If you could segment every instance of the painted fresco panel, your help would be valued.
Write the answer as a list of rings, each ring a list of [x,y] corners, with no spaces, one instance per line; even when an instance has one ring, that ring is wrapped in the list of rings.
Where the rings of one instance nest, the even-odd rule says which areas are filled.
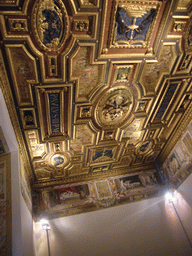
[[[181,138],[177,143],[168,157],[164,162],[162,166],[162,168],[169,179],[177,184],[181,184],[184,179],[186,179],[191,172],[192,160],[192,138],[191,134],[192,120],[184,132],[182,137]]]
[[[186,164],[190,163],[190,155],[186,149],[183,143],[182,142],[178,142],[175,148],[175,150],[177,154],[180,161],[178,161],[182,164],[181,165],[185,163],[188,163]]]
[[[188,132],[184,135],[182,142],[183,141],[184,146],[185,146],[191,156],[192,156],[192,138]]]
[[[12,256],[11,252],[12,248],[11,243],[11,228],[12,230],[11,223],[11,219],[12,214],[11,207],[11,179],[10,160],[10,156],[9,154],[5,154],[1,156],[0,157],[0,255]]]
[[[34,192],[33,196],[34,208],[34,212],[38,215],[40,214],[42,209],[46,211],[48,216],[52,214],[57,214],[57,216],[70,215],[69,212],[73,212],[75,214],[81,212],[83,212],[83,208],[91,205],[94,203],[94,199],[89,190],[88,184],[80,184],[82,185],[72,186],[56,186],[52,188],[42,190],[37,193]],[[44,214],[45,214],[43,210],[42,212]]]
[[[5,153],[5,149],[3,145],[2,140],[0,140],[0,155]]]
[[[175,152],[171,154],[168,160],[168,167],[171,174],[173,175],[179,170],[181,166],[179,162],[177,154]]]
[[[123,177],[119,177],[102,180],[94,181],[71,186],[64,185],[58,186],[51,188],[46,188],[37,190],[33,192],[33,198],[34,216],[37,220],[42,217],[52,218],[72,215],[75,214],[93,211],[121,204],[130,202],[131,201],[149,197],[152,196],[159,191],[160,187],[160,182],[156,170],[150,170],[146,172],[140,172],[133,175],[128,175]]]
[[[159,182],[158,180],[156,171],[149,171],[147,172],[142,172],[136,175],[130,176],[126,176],[121,178],[117,178],[113,180],[113,182],[115,186],[114,193],[115,197],[120,198],[129,197],[134,194],[140,194],[140,191],[144,188],[150,188],[158,184]]]
[[[0,201],[2,201],[6,200],[6,162],[1,162],[0,165]]]
[[[4,137],[1,127],[0,128],[0,155],[5,154],[3,153],[8,153],[9,151],[9,149]]]
[[[109,185],[108,181],[107,180],[105,181],[101,181],[95,182],[96,189],[97,193],[99,199],[104,199],[111,198],[112,196],[112,195]]]
[[[6,202],[0,201],[0,255],[6,255],[6,223],[7,225],[6,220]]]

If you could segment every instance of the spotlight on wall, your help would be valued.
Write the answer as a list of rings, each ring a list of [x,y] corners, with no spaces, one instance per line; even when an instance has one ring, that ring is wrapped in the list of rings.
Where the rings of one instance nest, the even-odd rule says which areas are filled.
[[[170,203],[178,201],[177,200],[177,198],[173,191],[169,191],[165,194],[165,198],[168,200],[169,200]]]
[[[178,219],[183,230],[185,234],[186,238],[187,239],[190,246],[192,249],[192,243],[188,235],[187,231],[186,231],[184,226],[179,215],[174,203],[177,201],[177,197],[176,194],[175,194],[173,189],[172,189],[165,194],[165,198],[170,202],[168,203],[171,203],[174,209]]]
[[[42,219],[41,218],[40,223],[42,227],[42,229],[46,230],[50,230],[50,226],[48,220],[44,219]]]
[[[51,256],[50,251],[49,235],[48,231],[50,230],[50,226],[48,220],[44,219],[41,219],[40,222],[41,225],[43,230],[46,230],[47,236],[48,251],[48,255]]]

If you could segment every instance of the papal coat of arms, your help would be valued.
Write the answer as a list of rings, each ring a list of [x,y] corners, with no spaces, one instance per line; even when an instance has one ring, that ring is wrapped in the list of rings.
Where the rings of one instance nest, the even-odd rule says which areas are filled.
[[[145,5],[134,4],[131,2],[128,4],[118,4],[115,15],[114,25],[112,39],[112,46],[119,46],[124,45],[132,47],[146,47],[148,42],[151,35],[152,28],[155,22],[155,18],[157,17],[158,6],[156,4],[152,5],[147,4]]]

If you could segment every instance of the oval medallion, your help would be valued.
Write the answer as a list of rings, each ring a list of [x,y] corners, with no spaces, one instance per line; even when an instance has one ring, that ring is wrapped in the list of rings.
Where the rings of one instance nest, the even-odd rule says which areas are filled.
[[[61,0],[55,0],[57,1],[49,0],[40,0],[36,2],[36,3],[33,10],[33,24],[35,36],[39,44],[44,50],[49,51],[55,51],[57,50],[64,44],[68,30],[68,17],[66,9],[64,5]]]

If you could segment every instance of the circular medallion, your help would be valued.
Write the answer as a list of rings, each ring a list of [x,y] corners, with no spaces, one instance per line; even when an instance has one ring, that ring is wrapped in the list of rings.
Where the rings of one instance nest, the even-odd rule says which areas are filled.
[[[66,9],[62,1],[60,0],[52,1],[54,0],[40,0],[36,2],[36,3],[33,10],[33,21],[34,33],[37,40],[37,41],[43,50],[48,51],[55,51],[57,50],[64,44],[68,30],[68,17]]]
[[[102,126],[109,126],[113,125],[116,126],[120,126],[126,119],[130,113],[132,109],[133,105],[133,96],[131,92],[126,88],[121,87],[121,88],[117,87],[116,88],[112,88],[110,89],[106,92],[104,94],[100,99],[96,107],[96,109],[95,113],[97,122]]]
[[[51,165],[57,168],[61,168],[65,166],[68,162],[68,161],[67,157],[62,154],[56,154],[52,156],[50,160]]]

